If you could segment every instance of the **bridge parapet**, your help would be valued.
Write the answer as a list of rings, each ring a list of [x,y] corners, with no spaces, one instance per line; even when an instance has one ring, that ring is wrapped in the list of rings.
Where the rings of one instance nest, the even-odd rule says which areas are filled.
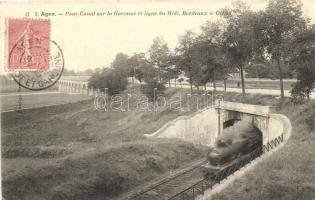
[[[231,102],[223,101],[221,104],[221,106],[216,106],[216,109],[221,109],[234,111],[256,115],[265,116],[267,117],[271,111],[271,107],[269,106],[264,106],[248,104],[241,103],[235,102]]]
[[[145,136],[150,137],[175,138],[180,138],[192,142],[212,146],[217,138],[223,131],[223,124],[230,120],[243,120],[251,123],[262,132],[262,136],[263,144],[266,144],[275,138],[283,134],[284,132],[284,125],[280,118],[275,117],[276,115],[271,113],[271,108],[268,106],[263,106],[239,103],[231,102],[225,102],[218,107],[207,108],[188,116],[181,116],[166,124],[154,133],[145,135]]]
[[[218,112],[220,117],[219,122],[220,129],[218,129],[220,135],[224,127],[223,124],[226,122],[233,120],[241,120],[249,122],[259,129],[262,133],[263,144],[267,144],[269,142],[273,139],[283,134],[284,130],[283,126],[283,122],[276,117],[276,115],[272,114],[273,109],[269,106],[262,106],[258,105],[246,104],[234,102],[221,102],[221,105],[216,107],[217,112]]]

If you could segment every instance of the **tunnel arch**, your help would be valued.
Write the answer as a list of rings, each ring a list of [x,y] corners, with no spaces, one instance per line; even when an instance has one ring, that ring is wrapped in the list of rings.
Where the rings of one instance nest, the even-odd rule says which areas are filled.
[[[241,120],[242,119],[237,118],[235,119],[230,119],[224,122],[223,123],[223,129],[227,128],[234,125],[235,123]]]
[[[220,132],[222,132],[227,128],[233,125],[238,121],[245,121],[251,124],[260,131],[260,141],[262,141],[261,145],[265,143],[269,140],[269,125],[268,127],[269,122],[269,118],[267,117],[249,113],[245,113],[237,111],[229,110],[224,110],[221,114],[221,125],[220,129],[223,130]]]

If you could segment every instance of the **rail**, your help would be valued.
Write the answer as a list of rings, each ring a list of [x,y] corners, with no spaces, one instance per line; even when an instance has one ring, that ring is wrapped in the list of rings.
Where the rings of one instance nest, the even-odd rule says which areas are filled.
[[[178,173],[164,179],[160,181],[152,186],[141,191],[139,191],[124,199],[130,199],[128,200],[136,199],[141,196],[148,192],[153,190],[158,187],[169,182],[170,182],[178,177],[182,176],[200,167],[201,165],[206,163],[206,161],[205,159],[201,159],[197,161],[196,164],[195,164],[188,169],[184,169]]]
[[[169,200],[192,200],[199,195],[203,194],[205,190],[210,189],[215,185],[219,183],[230,175],[237,171],[249,163],[263,153],[269,152],[270,151],[279,145],[283,142],[283,133],[282,135],[277,137],[271,141],[269,142],[261,148],[256,149],[244,158],[225,168],[219,171],[215,174],[209,177],[205,178],[184,190],[180,192],[169,198]]]

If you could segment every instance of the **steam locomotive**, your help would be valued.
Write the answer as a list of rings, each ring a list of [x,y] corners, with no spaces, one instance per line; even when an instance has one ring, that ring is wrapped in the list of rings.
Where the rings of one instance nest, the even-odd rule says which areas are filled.
[[[234,125],[227,128],[223,130],[222,134],[217,138],[215,144],[209,151],[207,155],[207,161],[208,161],[205,165],[201,166],[201,170],[204,176],[206,177],[210,176],[223,169],[233,164],[243,158],[247,156],[252,152],[262,147],[262,141],[261,132],[257,128],[250,123],[243,121],[237,121]]]

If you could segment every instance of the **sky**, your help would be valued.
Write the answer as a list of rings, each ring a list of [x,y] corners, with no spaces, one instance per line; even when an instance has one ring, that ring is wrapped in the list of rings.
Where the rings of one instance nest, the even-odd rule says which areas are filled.
[[[134,53],[142,52],[146,53],[152,43],[154,37],[158,36],[162,36],[172,51],[178,43],[178,36],[183,35],[186,30],[200,31],[199,26],[209,20],[221,20],[220,16],[215,14],[215,12],[221,8],[231,5],[232,0],[182,1],[128,1],[128,2],[120,0],[101,3],[96,2],[92,3],[76,2],[61,3],[56,2],[52,3],[4,3],[0,4],[1,18],[0,30],[2,34],[0,38],[1,44],[5,44],[4,29],[4,23],[5,17],[23,18],[28,11],[31,18],[51,19],[51,39],[55,41],[61,48],[64,54],[65,68],[72,70],[84,70],[90,68],[109,67],[118,52],[126,53],[130,56]],[[145,11],[149,12],[172,11],[185,11],[208,12],[214,12],[213,15],[199,16],[144,16]],[[65,12],[72,13],[79,13],[82,11],[86,13],[101,12],[106,13],[109,11],[113,13],[116,11],[121,12],[143,12],[143,16],[65,16]],[[315,19],[315,0],[305,0],[303,8],[304,14]],[[263,9],[268,1],[260,0],[247,0],[246,2],[253,10]],[[39,14],[43,12],[50,13],[56,13],[57,16],[45,17],[46,16],[35,17],[35,11]],[[6,45],[1,45],[0,52],[5,55],[6,49]],[[3,72],[4,66],[1,66],[0,73]],[[1,65],[6,64],[2,60]],[[58,15],[60,13],[64,15]]]

